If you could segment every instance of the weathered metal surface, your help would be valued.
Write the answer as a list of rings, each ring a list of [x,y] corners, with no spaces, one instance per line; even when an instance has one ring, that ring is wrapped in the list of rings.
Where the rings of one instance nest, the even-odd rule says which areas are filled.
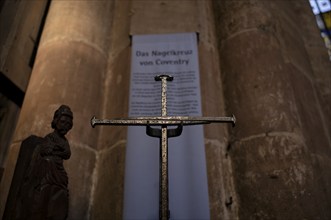
[[[180,116],[163,116],[159,117],[135,117],[123,119],[120,118],[116,119],[98,119],[94,116],[91,120],[92,127],[99,125],[123,126],[127,125],[128,126],[136,126],[157,125],[165,125],[169,126],[174,125],[186,125],[184,126],[191,125],[205,124],[216,123],[230,123],[235,126],[236,120],[235,116],[229,117],[200,117]]]
[[[161,147],[160,152],[160,189],[159,200],[159,218],[163,220],[166,220],[170,218],[169,204],[169,200],[168,179],[168,138],[167,134],[168,134],[166,125],[162,125],[161,131],[160,146]],[[159,75],[161,76],[156,76],[155,79],[157,81],[161,80],[162,82],[161,103],[162,107],[162,111],[161,115],[164,117],[167,116],[167,81],[172,81],[173,77],[166,75]]]

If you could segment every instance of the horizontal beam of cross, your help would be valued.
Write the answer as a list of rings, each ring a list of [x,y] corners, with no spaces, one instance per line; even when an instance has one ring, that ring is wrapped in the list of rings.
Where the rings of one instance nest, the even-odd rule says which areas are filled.
[[[150,126],[165,125],[169,126],[174,125],[185,125],[183,126],[192,125],[206,124],[215,123],[231,123],[234,127],[236,120],[235,116],[229,117],[211,117],[177,116],[160,116],[158,117],[136,117],[121,119],[122,118],[116,119],[98,119],[94,116],[91,120],[91,124],[93,128],[98,125],[125,126],[145,126],[149,125]]]

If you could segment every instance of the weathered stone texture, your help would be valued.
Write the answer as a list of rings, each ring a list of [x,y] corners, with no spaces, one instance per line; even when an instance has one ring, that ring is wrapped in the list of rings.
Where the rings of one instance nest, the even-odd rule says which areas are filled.
[[[69,160],[64,162],[64,165],[69,177],[69,183],[68,187],[69,191],[69,199],[70,203],[68,219],[76,220],[77,219],[90,219],[90,204],[93,199],[92,187],[95,176],[97,159],[99,159],[96,152],[89,147],[85,146],[80,143],[71,143],[71,152],[72,154]]]
[[[128,41],[129,37],[125,35],[127,44],[118,54],[113,54],[111,62],[108,63],[108,67],[107,74],[105,82],[105,93],[103,110],[102,115],[97,117],[110,118],[120,118],[127,117],[128,113],[129,92],[130,72],[130,65],[128,65],[130,62],[130,50]],[[126,139],[127,127],[123,126],[118,126],[114,127],[110,126],[103,126],[100,133],[99,140],[99,148],[102,149],[116,144],[119,141],[117,140]]]
[[[50,125],[55,109],[62,104],[68,104],[74,113],[74,127],[68,136],[69,142],[72,143],[73,159],[67,162],[71,193],[69,203],[70,219],[87,219],[91,196],[90,192],[94,181],[91,177],[96,162],[94,148],[97,148],[98,128],[92,132],[89,122],[92,115],[101,113],[101,109],[103,89],[103,81],[107,66],[109,41],[107,32],[111,26],[104,25],[111,20],[112,1],[52,1],[50,9],[38,52],[35,65],[26,94],[15,136],[13,142],[18,142],[31,134],[43,136],[51,130]],[[10,183],[13,170],[7,164],[5,172],[6,179],[2,182]],[[13,155],[11,162],[16,161]],[[1,188],[6,192],[8,188]],[[6,197],[4,192],[1,197]]]
[[[225,86],[227,90],[228,97],[225,102],[232,104],[228,106],[240,123],[234,131],[238,139],[257,134],[274,131],[285,130],[291,132],[295,132],[298,128],[300,123],[297,114],[296,107],[294,104],[294,99],[285,66],[281,54],[278,49],[277,41],[273,38],[268,37],[264,32],[257,29],[257,30],[243,33],[225,41],[222,47],[221,66],[223,79],[227,82]],[[231,105],[242,105],[241,108],[230,108]]]
[[[78,42],[89,45],[92,48],[94,48],[104,55],[107,54],[110,42],[110,36],[109,32],[112,26],[112,15],[111,10],[113,6],[113,1],[67,1],[59,0],[53,2],[48,17],[47,23],[43,32],[43,38],[40,47],[55,41],[70,41]]]
[[[199,31],[197,24],[198,12],[197,1],[166,1],[158,0],[152,1],[145,0],[141,1],[132,1],[132,6],[131,11],[132,15],[131,19],[131,27],[130,34],[151,34],[192,32]]]
[[[97,134],[89,132],[91,129],[87,123],[90,119],[94,112],[100,111],[96,103],[101,103],[102,97],[102,90],[100,90],[100,84],[102,81],[102,77],[101,73],[105,74],[106,60],[99,52],[83,44],[75,42],[68,42],[64,41],[50,44],[38,51],[38,57],[29,86],[31,96],[26,96],[26,106],[34,109],[35,115],[30,112],[22,112],[20,117],[26,117],[24,122],[18,124],[18,138],[20,139],[30,132],[39,134],[49,127],[53,112],[51,108],[55,108],[62,103],[69,104],[75,114],[74,117],[74,129],[69,137],[74,141],[80,141],[96,148]],[[51,103],[52,107],[48,107]],[[31,127],[31,124],[36,125]],[[47,115],[49,117],[42,117]]]
[[[204,126],[205,142],[205,146],[207,169],[210,208],[211,219],[235,219],[236,211],[235,203],[231,209],[227,209],[225,203],[231,196],[234,201],[236,197],[233,185],[232,174],[231,159],[226,157],[228,141],[227,125],[215,125],[217,124]],[[205,44],[204,39],[202,34],[199,44],[201,79],[201,86],[203,114],[206,116],[225,115],[222,85],[220,79],[217,75],[220,71],[217,64],[218,57],[215,48],[208,48]]]
[[[206,161],[207,165],[208,187],[209,195],[210,215],[211,219],[237,219],[237,202],[232,202],[237,200],[233,182],[231,158],[227,156],[227,151],[229,139],[227,130],[230,126],[228,125],[212,124],[204,126]],[[213,16],[212,4],[198,1],[199,13],[198,19],[199,35],[198,49],[199,51],[200,79],[203,116],[221,116],[226,115],[225,108],[223,90],[220,74],[219,59],[214,25]]]
[[[94,203],[90,215],[91,219],[122,219],[123,211],[124,178],[125,156],[125,147],[127,141],[123,140],[118,143],[106,149],[99,152],[98,157],[97,165],[96,169],[95,174],[98,180],[94,187],[93,199]]]
[[[3,8],[0,14],[0,71],[8,77],[17,87],[23,91],[26,90],[29,80],[31,72],[31,67],[30,62],[32,58],[34,49],[38,40],[38,35],[44,13],[45,13],[47,2],[46,0],[40,0],[38,1],[5,1]]]
[[[321,37],[318,33],[319,31],[314,19],[312,19],[313,15],[308,4],[299,4],[299,2],[293,1],[292,3],[299,20],[305,25],[300,26],[300,36],[302,36],[303,42],[308,54],[310,63],[313,71],[312,72],[313,76],[311,80],[312,80],[316,94],[319,100],[320,106],[323,116],[324,127],[325,125],[329,135],[331,132],[331,75],[327,70],[331,69],[331,65],[330,58],[328,54],[324,43],[321,39]]]
[[[312,165],[306,163],[310,160],[308,150],[302,141],[302,137],[291,134],[285,134],[271,133],[267,135],[246,139],[235,143],[233,147],[233,151],[236,174],[236,181],[240,204],[240,219],[327,219],[323,217],[323,207],[310,205],[319,203],[319,198],[314,196],[318,190],[318,186],[315,182]]]
[[[234,161],[235,181],[239,202],[239,218],[244,219],[283,219],[304,218],[329,219],[331,214],[327,207],[330,205],[329,187],[331,175],[328,171],[321,171],[321,166],[325,167],[331,156],[329,136],[323,125],[323,116],[314,85],[314,72],[303,40],[300,36],[302,29],[298,26],[299,22],[295,16],[295,10],[291,1],[224,1],[215,3],[216,24],[220,47],[222,76],[225,87],[225,95],[227,110],[234,113],[239,121],[233,133],[233,142],[230,154]],[[310,203],[320,203],[319,207],[312,207]]]
[[[96,164],[94,179],[93,192],[91,196],[90,219],[122,219],[123,214],[124,182],[126,139],[127,127],[121,127],[101,126],[98,142],[98,160]],[[97,117],[104,118],[115,118],[126,117],[128,113],[130,70],[130,38],[129,34],[130,22],[130,1],[122,1],[115,5],[112,27],[110,48],[109,51],[109,57],[107,65],[107,72],[104,81],[104,91],[102,109],[102,113]]]

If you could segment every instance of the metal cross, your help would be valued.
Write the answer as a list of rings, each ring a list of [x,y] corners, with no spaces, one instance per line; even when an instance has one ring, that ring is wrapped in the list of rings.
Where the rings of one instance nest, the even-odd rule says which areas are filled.
[[[181,135],[183,126],[190,125],[217,123],[230,123],[234,126],[236,121],[235,117],[202,117],[180,116],[167,116],[167,81],[172,81],[174,77],[167,75],[160,75],[155,77],[155,81],[162,81],[162,92],[161,96],[162,102],[162,107],[161,116],[157,117],[131,117],[124,119],[96,119],[94,116],[91,120],[92,127],[99,125],[124,126],[146,126],[146,134],[153,137],[158,137],[160,140],[160,159],[159,176],[160,180],[159,199],[159,220],[167,220],[170,218],[168,188],[168,138]],[[172,129],[168,129],[167,126],[177,126],[177,128]],[[161,129],[150,127],[152,126],[161,126]]]

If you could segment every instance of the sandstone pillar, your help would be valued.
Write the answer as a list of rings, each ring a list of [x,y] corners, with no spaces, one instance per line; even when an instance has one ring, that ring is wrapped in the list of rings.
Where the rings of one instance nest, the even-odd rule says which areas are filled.
[[[228,129],[232,130],[231,126],[223,124],[211,124],[204,127],[205,142],[208,182],[210,213],[211,219],[237,219],[237,204],[232,202],[236,200],[236,194],[233,181],[233,175],[232,162],[228,152],[229,139]],[[199,61],[200,69],[201,91],[203,114],[205,116],[231,116],[232,112],[225,112],[225,103],[223,91],[224,87],[220,76],[221,72],[219,64],[220,60],[217,45],[217,37],[215,31],[215,27],[213,5],[211,1],[197,1],[197,6],[199,10],[198,22],[199,30]]]
[[[216,25],[218,29],[220,58],[221,62],[222,77],[225,87],[225,95],[228,112],[234,112],[238,122],[233,134],[233,140],[230,150],[235,172],[235,182],[238,198],[240,219],[329,219],[331,215],[329,208],[330,200],[330,164],[331,152],[329,136],[323,124],[323,115],[320,109],[320,104],[317,98],[314,83],[314,73],[310,64],[310,60],[301,36],[302,29],[300,25],[307,25],[295,17],[297,12],[291,1],[253,1],[215,1]]]
[[[54,111],[62,104],[68,104],[74,113],[74,126],[68,137],[71,146],[72,156],[65,164],[69,177],[69,188],[70,194],[69,219],[87,219],[89,215],[93,181],[95,170],[96,153],[98,134],[98,129],[92,131],[89,123],[91,116],[101,114],[101,110],[103,90],[103,80],[105,76],[108,58],[109,38],[109,30],[111,26],[111,18],[112,1],[63,1],[52,1],[39,48],[35,64],[22,108],[14,140],[11,146],[5,169],[3,180],[1,184],[1,215],[2,215],[15,165],[21,141],[28,136],[32,134],[43,136],[52,131],[50,125]]]
[[[101,126],[98,142],[98,160],[96,161],[93,191],[93,203],[91,209],[90,219],[122,219],[123,213],[124,178],[126,139],[127,127],[123,126]],[[110,34],[111,42],[108,56],[107,73],[104,79],[105,90],[103,95],[104,99],[103,104],[101,107],[102,111],[97,118],[120,118],[127,117],[128,113],[130,72],[130,43],[130,30],[131,1],[119,1],[114,4],[113,15],[112,30]]]
[[[295,11],[297,17],[304,25],[300,26],[302,39],[308,55],[310,62],[312,70],[312,75],[311,80],[315,89],[317,96],[320,102],[320,109],[323,114],[324,122],[321,126],[324,126],[328,131],[329,135],[331,132],[331,88],[331,74],[327,70],[331,69],[331,65],[330,58],[327,51],[325,44],[323,40],[321,40],[321,35],[319,34],[319,30],[313,15],[309,4],[303,4],[299,2],[295,1],[293,4],[293,8]]]

